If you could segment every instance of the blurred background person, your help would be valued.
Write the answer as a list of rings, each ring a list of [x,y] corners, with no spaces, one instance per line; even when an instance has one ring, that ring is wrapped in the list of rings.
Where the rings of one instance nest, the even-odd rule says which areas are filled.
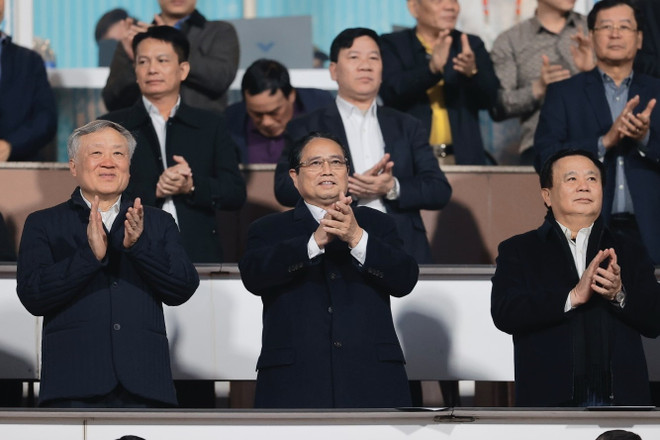
[[[43,59],[34,51],[14,44],[9,36],[0,31],[0,162],[11,160],[32,161],[43,159],[42,150],[55,135],[57,127],[57,111],[54,95],[49,84]],[[0,0],[0,24],[4,19],[5,0]]]
[[[286,67],[275,60],[259,59],[250,65],[242,78],[241,89],[243,100],[229,106],[226,111],[227,124],[233,139],[241,152],[241,163],[277,163],[284,146],[284,133],[289,120],[333,102],[333,97],[328,91],[310,88],[293,88],[290,82],[289,73]]]
[[[190,54],[191,70],[186,81],[182,86],[181,94],[183,102],[189,105],[208,110],[223,111],[227,104],[226,93],[236,74],[239,58],[239,45],[236,31],[230,23],[222,21],[208,21],[196,8],[196,0],[158,0],[162,12],[154,16],[153,24],[172,26],[182,31],[190,43]],[[140,98],[140,91],[137,84],[133,66],[134,62],[134,54],[132,48],[132,39],[137,33],[145,31],[149,25],[142,22],[132,24],[130,31],[118,45],[111,64],[109,76],[102,93],[106,108],[111,111],[131,106]]]

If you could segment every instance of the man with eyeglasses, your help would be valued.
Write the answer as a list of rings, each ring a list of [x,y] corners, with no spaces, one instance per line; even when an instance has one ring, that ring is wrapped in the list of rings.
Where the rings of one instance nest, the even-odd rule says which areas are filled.
[[[255,406],[259,408],[373,408],[410,406],[411,402],[403,355],[394,327],[390,307],[390,296],[401,297],[410,293],[417,281],[419,269],[414,259],[405,252],[392,218],[376,210],[351,206],[347,152],[339,140],[331,135],[312,132],[293,145],[289,157],[289,178],[301,196],[294,209],[260,218],[250,226],[245,254],[239,265],[243,283],[250,292],[261,297],[263,304],[262,350],[257,363],[258,370]]]
[[[368,206],[391,215],[404,242],[404,249],[421,264],[434,263],[419,209],[440,210],[447,204],[451,195],[451,188],[436,159],[428,142],[428,133],[414,117],[390,108],[378,106],[376,102],[382,78],[382,63],[379,37],[373,30],[364,28],[350,28],[341,32],[333,41],[330,52],[330,75],[338,83],[338,94],[335,102],[291,121],[286,130],[287,143],[278,162],[275,175],[275,194],[279,202],[286,206],[294,206],[300,197],[289,176],[288,155],[292,142],[312,131],[328,132],[338,137],[349,150],[348,158],[350,170],[348,193],[359,206]]]
[[[603,0],[595,4],[587,19],[590,36],[596,57],[596,68],[549,86],[535,136],[536,168],[556,151],[567,148],[587,150],[596,155],[606,165],[607,183],[603,196],[603,216],[613,233],[630,240],[642,242],[656,265],[660,263],[660,230],[658,221],[660,214],[660,119],[653,110],[660,95],[660,80],[633,71],[635,56],[642,44],[642,28],[641,15],[632,0]]]

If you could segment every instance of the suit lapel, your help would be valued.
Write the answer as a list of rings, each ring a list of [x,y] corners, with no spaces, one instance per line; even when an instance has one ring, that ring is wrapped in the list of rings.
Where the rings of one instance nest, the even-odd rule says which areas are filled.
[[[393,156],[393,150],[391,143],[392,139],[398,139],[398,134],[396,128],[396,122],[391,120],[390,115],[383,107],[377,107],[377,116],[381,132],[383,137],[384,143],[384,152],[389,154]]]
[[[633,110],[635,114],[642,112],[648,103],[648,99],[645,98],[649,96],[646,86],[643,81],[643,78],[640,78],[639,74],[633,74],[633,76],[628,96],[628,100],[632,99],[635,95],[639,95],[640,101],[637,107]]]
[[[310,234],[318,228],[318,224],[307,207],[301,197],[297,203],[293,213],[294,225],[295,229],[305,231]]]
[[[590,72],[586,77],[585,93],[588,101],[596,117],[600,129],[603,133],[606,132],[613,123],[606,97],[605,98],[604,88],[602,80],[599,76],[600,74],[597,68]]]

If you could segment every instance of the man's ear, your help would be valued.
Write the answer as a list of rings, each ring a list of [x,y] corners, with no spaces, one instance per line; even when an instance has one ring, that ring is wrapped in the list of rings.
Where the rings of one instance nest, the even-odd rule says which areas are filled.
[[[180,74],[180,81],[183,82],[187,77],[190,71],[190,66],[189,62],[185,61],[179,64]]]
[[[547,208],[551,208],[550,189],[546,188],[542,188],[541,191],[541,195],[543,199],[544,203]]]
[[[293,182],[293,183],[297,190],[298,190],[298,184],[297,180],[298,174],[296,170],[297,169],[290,169],[289,171],[289,175]]]
[[[332,81],[336,81],[336,62],[331,62],[329,66],[329,70],[331,77]]]
[[[73,177],[77,177],[77,172],[75,164],[75,160],[71,159],[69,161],[69,168],[70,172]]]

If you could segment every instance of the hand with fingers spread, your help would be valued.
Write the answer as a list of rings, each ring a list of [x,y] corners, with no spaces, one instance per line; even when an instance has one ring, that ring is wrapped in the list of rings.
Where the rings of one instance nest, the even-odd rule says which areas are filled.
[[[363,199],[380,197],[385,195],[391,190],[394,185],[394,178],[392,172],[394,162],[390,160],[390,154],[386,153],[373,167],[363,173],[355,173],[348,178],[348,192],[359,199]]]
[[[97,260],[101,261],[105,256],[107,251],[108,241],[107,235],[105,232],[104,227],[99,209],[99,204],[100,202],[97,194],[92,201],[91,206],[88,226],[87,227],[87,236],[89,245]]]
[[[564,80],[570,77],[570,71],[561,65],[557,64],[551,64],[548,56],[542,54],[542,61],[543,59],[540,76],[537,80],[532,83],[532,93],[536,99],[540,99],[545,96],[548,84]]]
[[[160,175],[156,188],[156,195],[158,198],[162,198],[179,194],[186,194],[190,193],[193,187],[193,182],[192,171],[186,160],[181,156],[173,155],[173,159],[177,164],[168,168]]]
[[[451,46],[453,40],[449,33],[451,32],[448,28],[439,32],[435,40],[429,43],[431,44],[432,48],[431,56],[429,62],[430,71],[435,74],[444,72],[444,67],[448,60]]]
[[[627,102],[623,110],[613,123],[610,129],[603,137],[603,144],[606,150],[616,145],[625,137],[630,137],[641,142],[647,134],[650,127],[650,117],[657,100],[652,98],[641,113],[634,114],[633,110],[640,102],[640,95],[636,95]]]
[[[351,197],[343,197],[332,205],[334,206],[328,209],[325,217],[320,222],[319,228],[315,233],[315,239],[320,248],[324,237],[320,232],[317,239],[317,233],[319,229],[326,234],[326,240],[323,246],[331,241],[335,237],[342,241],[346,242],[351,248],[356,247],[362,237],[363,231],[355,219],[353,211],[350,205],[352,201]]]
[[[135,199],[133,206],[128,208],[125,221],[124,222],[124,234],[123,245],[126,249],[132,247],[140,237],[144,229],[144,210],[139,197]]]
[[[589,71],[596,67],[596,63],[594,53],[592,41],[589,37],[582,32],[582,27],[578,26],[576,34],[572,35],[571,40],[576,44],[570,47],[571,52],[574,64],[579,71],[584,72]]]
[[[461,52],[457,56],[452,59],[454,70],[470,78],[477,73],[476,58],[470,46],[467,34],[463,33],[461,35]]]
[[[146,32],[151,25],[147,23],[133,20],[129,27],[127,32],[124,35],[120,42],[127,55],[129,59],[133,61],[135,58],[132,46],[133,38],[139,33]],[[132,20],[130,18],[127,20]]]

